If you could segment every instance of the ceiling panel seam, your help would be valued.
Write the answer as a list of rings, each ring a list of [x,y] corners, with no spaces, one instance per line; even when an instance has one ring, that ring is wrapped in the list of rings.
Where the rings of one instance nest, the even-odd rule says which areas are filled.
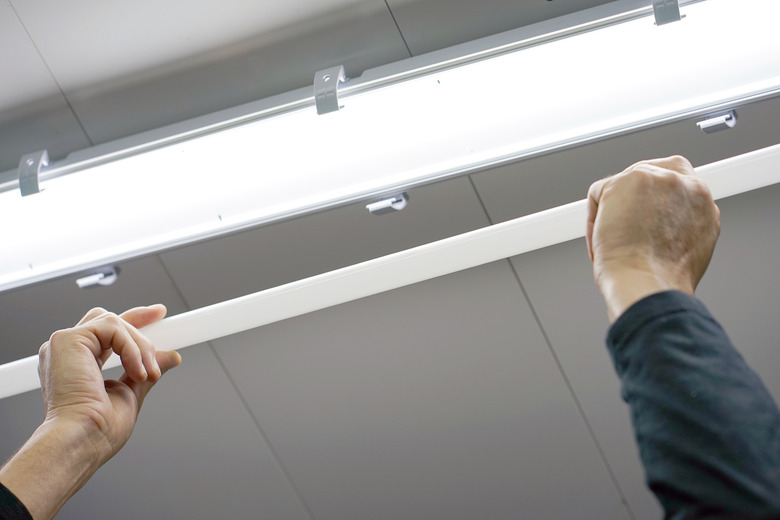
[[[621,502],[630,518],[635,520],[636,518],[617,477],[611,466],[591,424],[568,376],[556,352],[536,310],[521,280],[518,272],[511,260],[506,260],[510,267],[521,291],[530,308],[533,317],[539,329],[568,390],[583,421],[590,437],[598,453],[613,484]]]
[[[207,343],[213,354],[222,368],[231,385],[239,398],[242,405],[248,414],[257,429],[259,434],[266,445],[273,459],[281,473],[310,520],[315,520],[315,516],[308,504],[299,488],[295,483],[270,440],[252,409],[218,353],[212,342]]]
[[[631,520],[635,520],[636,518],[616,475],[611,466],[591,424],[563,366],[554,348],[543,324],[522,282],[518,272],[511,260],[506,260],[531,311],[534,320],[554,361],[573,400],[580,416],[596,449],[622,504]],[[467,175],[472,187],[490,225],[495,224],[471,175]]]
[[[248,403],[214,346],[210,340],[207,344],[240,401],[244,409],[249,416],[256,428],[262,440],[265,444],[271,456],[288,485],[306,513],[310,520],[316,520],[313,512],[304,498],[300,490],[293,480],[284,464]],[[187,299],[172,275],[161,255],[157,254],[156,257],[187,310],[192,310],[192,306]]]
[[[384,0],[385,6],[386,6],[391,17],[397,29],[405,47],[410,57],[414,57],[404,35],[390,6],[388,0]]]
[[[58,90],[63,99],[85,137],[91,146],[94,146],[94,141],[87,131],[82,121],[75,110],[72,104],[56,77],[48,63],[14,5],[12,0],[7,0],[8,4],[27,37]]]

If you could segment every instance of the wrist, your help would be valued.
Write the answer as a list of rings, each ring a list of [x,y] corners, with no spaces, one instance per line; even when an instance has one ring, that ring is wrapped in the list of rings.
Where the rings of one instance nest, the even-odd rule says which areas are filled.
[[[623,268],[602,270],[597,280],[597,284],[605,300],[609,322],[613,323],[630,307],[635,303],[650,295],[671,290],[677,290],[693,295],[694,291],[692,285],[669,275],[669,271],[657,270],[646,268]]]
[[[35,520],[53,518],[65,502],[83,486],[102,464],[103,460],[101,450],[97,449],[84,426],[78,422],[55,419],[47,419],[0,471],[0,480],[27,508]]]

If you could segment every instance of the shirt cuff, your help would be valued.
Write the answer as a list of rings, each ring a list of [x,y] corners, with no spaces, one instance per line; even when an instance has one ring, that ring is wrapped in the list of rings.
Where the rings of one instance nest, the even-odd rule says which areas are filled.
[[[710,315],[706,308],[698,299],[684,292],[672,290],[653,294],[642,299],[632,305],[613,323],[608,332],[606,342],[610,350],[617,348],[629,340],[634,333],[649,322],[666,315],[681,312],[696,312],[709,318]]]

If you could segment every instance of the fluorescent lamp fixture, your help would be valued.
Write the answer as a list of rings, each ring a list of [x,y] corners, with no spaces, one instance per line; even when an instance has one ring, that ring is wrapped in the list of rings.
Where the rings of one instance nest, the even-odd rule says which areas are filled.
[[[144,334],[161,350],[179,349],[322,309],[563,242],[584,236],[587,201],[582,200],[534,214],[319,275],[170,317],[143,329]],[[697,172],[707,182],[716,200],[780,182],[780,144],[768,148],[697,168]],[[39,387],[37,368],[39,356],[32,356],[0,366],[0,399]],[[107,370],[120,364],[118,356],[112,355],[104,366]]]
[[[108,264],[139,255],[326,207],[402,192],[411,187],[542,152],[714,110],[780,93],[780,33],[776,27],[780,12],[778,0],[709,0],[684,6],[684,20],[656,27],[650,9],[644,15],[576,34],[469,61],[455,60],[453,65],[371,88],[342,87],[339,103],[345,108],[320,117],[312,104],[109,162],[42,182],[43,192],[22,198],[17,191],[0,194],[0,217],[20,225],[3,226],[0,237],[5,247],[0,262],[0,290]]]

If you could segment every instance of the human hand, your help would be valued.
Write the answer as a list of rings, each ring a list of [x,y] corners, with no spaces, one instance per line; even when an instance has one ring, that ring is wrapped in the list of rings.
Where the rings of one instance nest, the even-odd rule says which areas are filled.
[[[707,186],[695,173],[690,163],[683,157],[676,156],[636,163],[619,174],[591,184],[588,194],[587,247],[593,266],[594,278],[606,301],[609,318],[613,321],[634,302],[656,292],[675,289],[692,294],[709,264],[720,230],[720,213]]]
[[[39,371],[46,413],[45,423],[62,423],[77,424],[84,429],[85,441],[91,442],[101,464],[108,460],[126,443],[132,431],[145,396],[160,377],[168,370],[180,364],[181,358],[177,352],[156,352],[152,343],[137,330],[161,319],[167,311],[162,305],[130,309],[119,316],[98,307],[89,311],[75,327],[55,332],[39,351]],[[120,356],[125,371],[119,380],[103,380],[101,368],[113,351]]]

